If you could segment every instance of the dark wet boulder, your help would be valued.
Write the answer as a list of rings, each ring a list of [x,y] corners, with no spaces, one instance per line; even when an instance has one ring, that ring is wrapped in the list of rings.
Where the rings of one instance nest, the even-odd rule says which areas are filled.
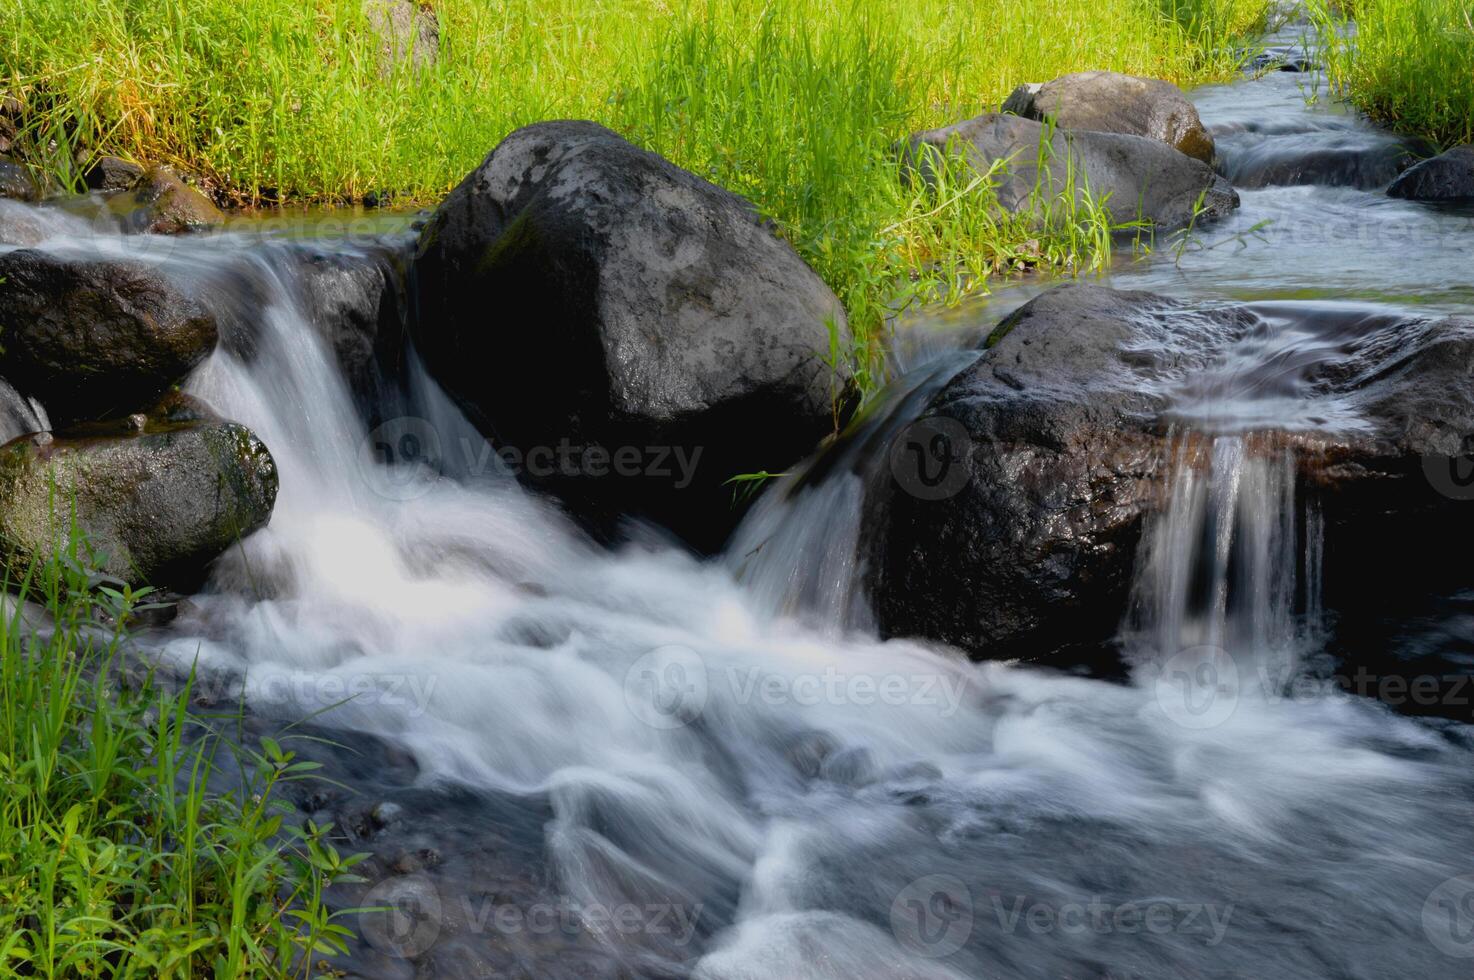
[[[119,214],[123,229],[131,233],[178,234],[217,227],[224,224],[224,215],[204,194],[187,184],[167,168],[156,166],[144,172],[134,183],[130,192],[113,199],[110,204]]]
[[[1109,637],[1119,623],[1129,590],[1143,516],[1159,501],[1168,460],[1164,428],[1157,423],[1171,383],[1208,362],[1218,348],[1249,331],[1256,320],[1246,309],[1199,311],[1152,294],[1074,284],[1057,287],[1021,308],[994,331],[975,362],[955,376],[897,438],[886,477],[868,491],[871,589],[881,630],[887,635],[926,637],[989,656],[1037,655],[1057,646]]]
[[[69,256],[25,248],[0,256],[0,374],[24,394],[39,399],[57,426],[75,421],[125,415],[152,404],[213,350],[217,337],[216,319],[201,305],[146,262]]]
[[[1226,181],[1200,160],[1194,159],[1155,139],[1114,133],[1056,130],[1047,133],[1044,124],[1015,115],[987,114],[958,124],[917,134],[910,139],[910,156],[924,175],[932,164],[922,146],[946,153],[948,146],[965,153],[973,168],[984,173],[998,160],[1010,161],[998,188],[1000,204],[1015,212],[1039,207],[1041,201],[1052,203],[1072,189],[1076,201],[1083,199],[1085,187],[1097,201],[1104,199],[1115,224],[1145,220],[1160,229],[1183,227],[1192,222],[1196,211],[1199,221],[1222,217],[1238,206],[1238,196]],[[1049,143],[1044,167],[1038,166],[1046,137]]]
[[[1325,522],[1324,585],[1326,606],[1355,622],[1358,613],[1381,609],[1408,596],[1447,595],[1467,590],[1467,569],[1459,551],[1474,531],[1474,319],[1402,317],[1385,315],[1375,329],[1358,328],[1338,358],[1311,375],[1318,396],[1355,410],[1365,427],[1325,439],[1319,452],[1303,467],[1305,480],[1313,488]]]
[[[13,582],[34,562],[61,554],[67,546],[72,512],[90,547],[90,568],[132,583],[187,589],[200,584],[211,561],[269,520],[277,490],[277,469],[266,447],[245,427],[232,422],[147,420],[142,417],[118,425],[114,431],[95,430],[70,436],[45,433],[18,438],[0,448],[0,555]]]
[[[847,351],[851,342],[843,310],[834,295],[744,199],[679,168],[592,122],[541,123],[512,133],[444,201],[422,232],[414,272],[418,308],[411,328],[415,346],[438,381],[499,444],[524,461],[523,477],[559,493],[595,521],[624,511],[648,516],[702,547],[716,547],[736,520],[730,476],[762,470],[776,472],[808,454],[835,426],[853,382],[842,357],[831,367],[830,350]]]
[[[89,189],[104,192],[131,190],[144,174],[144,169],[136,164],[118,157],[105,155],[97,158],[88,165],[84,172],[84,181]]]
[[[1389,187],[1388,194],[1393,197],[1425,201],[1474,200],[1474,145],[1464,145],[1449,150],[1439,155],[1413,165],[1400,175]]]
[[[405,258],[400,250],[387,245],[369,245],[359,248],[328,251],[308,250],[302,253],[300,290],[311,323],[335,357],[356,398],[366,406],[377,403],[385,380],[400,374],[405,343]]]
[[[1214,157],[1214,141],[1201,121],[1195,106],[1175,85],[1162,80],[1137,77],[1109,71],[1087,71],[1066,75],[1046,83],[1021,85],[1004,102],[1002,111],[1037,121],[1052,120],[1059,128],[1125,134],[1157,140],[1209,165]]]
[[[1421,141],[1401,139],[1381,132],[1356,128],[1341,128],[1265,133],[1247,128],[1219,139],[1218,169],[1236,188],[1255,189],[1270,186],[1316,185],[1350,187],[1367,190],[1383,188],[1416,162],[1427,149]]]
[[[1418,318],[1342,305],[1276,304],[1197,310],[1154,295],[1077,284],[1053,288],[1003,321],[973,362],[940,389],[888,448],[889,465],[867,488],[870,589],[883,632],[945,641],[984,656],[1038,658],[1073,645],[1092,646],[1112,637],[1126,612],[1144,518],[1165,504],[1175,460],[1205,466],[1215,435],[1243,436],[1246,453],[1292,453],[1297,481],[1316,524],[1324,527],[1324,596],[1329,610],[1353,609],[1449,565],[1426,557],[1447,540],[1462,540],[1474,523],[1474,321],[1462,318]],[[1256,351],[1288,326],[1315,339],[1313,356],[1278,359],[1258,373],[1233,367],[1236,350]],[[1274,422],[1246,430],[1243,411],[1257,397],[1275,401]],[[1207,417],[1189,407],[1205,392],[1219,408]]]
[[[40,189],[28,170],[23,166],[0,156],[0,197],[24,201],[35,201],[41,197]]]

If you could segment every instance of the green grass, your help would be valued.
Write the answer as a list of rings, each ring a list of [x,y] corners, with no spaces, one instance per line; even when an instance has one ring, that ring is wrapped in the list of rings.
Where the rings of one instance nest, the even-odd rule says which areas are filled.
[[[28,624],[13,601],[0,619],[0,900],[0,977],[135,978],[307,976],[313,956],[341,951],[345,930],[327,914],[320,897],[327,882],[344,878],[355,859],[341,859],[311,826],[303,833],[282,825],[285,808],[277,799],[282,783],[308,777],[315,764],[297,761],[275,741],[263,740],[261,751],[221,751],[221,741],[187,711],[190,690],[167,694],[148,674],[124,669],[121,628],[144,593],[91,590],[75,540],[67,557],[40,568],[19,590],[44,607],[54,628],[40,631]],[[215,789],[221,759],[231,760],[234,791]]]
[[[878,377],[884,314],[912,297],[945,298],[975,287],[995,272],[1035,266],[1088,267],[1108,260],[1111,238],[1097,207],[1039,225],[1001,213],[987,180],[934,189],[899,180],[893,147],[909,133],[995,110],[1014,85],[1084,69],[1107,68],[1189,83],[1227,76],[1238,68],[1234,42],[1263,23],[1269,0],[840,0],[436,0],[442,33],[440,61],[429,71],[383,73],[358,0],[91,0],[0,0],[0,82],[32,107],[22,143],[35,164],[68,181],[76,146],[101,147],[141,160],[173,162],[236,198],[352,199],[370,190],[390,190],[404,201],[432,202],[460,180],[507,132],[546,118],[592,118],[755,202],[843,299],[857,336],[854,355],[863,379]]]
[[[1311,9],[1324,45],[1328,74],[1335,89],[1376,120],[1400,131],[1425,137],[1445,146],[1474,142],[1474,9],[1466,0],[1312,0]],[[1347,18],[1354,20],[1354,31],[1345,30]]]

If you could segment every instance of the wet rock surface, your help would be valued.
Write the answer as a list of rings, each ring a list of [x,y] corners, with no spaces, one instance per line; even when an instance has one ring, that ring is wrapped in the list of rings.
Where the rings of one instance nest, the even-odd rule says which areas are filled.
[[[28,169],[4,157],[0,157],[0,198],[8,198],[23,201],[37,201],[41,195],[40,189],[32,177]]]
[[[204,194],[183,182],[174,172],[162,167],[152,167],[139,176],[128,193],[119,196],[116,200],[124,230],[135,233],[178,234],[216,227],[224,224],[224,215]]]
[[[881,627],[889,635],[930,637],[990,656],[1039,655],[1072,641],[1102,642],[1117,629],[1126,604],[1143,516],[1162,502],[1173,457],[1173,427],[1184,421],[1210,439],[1214,423],[1191,416],[1193,398],[1291,395],[1309,405],[1300,425],[1270,424],[1248,444],[1251,452],[1293,451],[1301,480],[1325,514],[1329,603],[1350,602],[1378,580],[1372,569],[1405,563],[1452,525],[1465,526],[1471,516],[1427,470],[1459,463],[1474,447],[1474,322],[1460,318],[1403,317],[1352,308],[1275,306],[1192,308],[1149,294],[1069,284],[1054,288],[1003,321],[974,362],[944,387],[891,447],[891,472],[873,486],[866,504],[873,530],[872,586]],[[1334,353],[1276,363],[1248,375],[1221,369],[1238,345],[1259,346],[1291,322]]]
[[[209,354],[217,341],[217,322],[195,297],[188,295],[151,265],[140,261],[75,256],[27,249],[0,254],[0,334],[5,348],[0,355],[0,374],[24,394],[41,399],[55,424],[119,416],[148,407]]]
[[[825,363],[832,339],[842,351],[850,345],[843,309],[824,283],[760,220],[749,202],[676,167],[592,122],[554,122],[530,126],[511,135],[446,199],[423,231],[414,268],[418,305],[412,338],[433,374],[487,431],[534,462],[533,452],[553,454],[568,446],[576,461],[530,477],[597,521],[625,511],[651,518],[704,548],[716,547],[736,520],[729,477],[761,470],[775,472],[806,455],[834,427],[851,387],[847,367]]]
[[[1399,139],[1387,134],[1347,128],[1271,133],[1249,129],[1220,136],[1219,170],[1235,187],[1254,189],[1271,186],[1314,185],[1376,190],[1385,187],[1425,155],[1428,146],[1420,141]]]
[[[1094,200],[1104,200],[1115,225],[1143,220],[1159,229],[1182,228],[1194,220],[1204,221],[1225,216],[1238,206],[1238,197],[1228,183],[1203,162],[1190,157],[1155,139],[1116,133],[1057,130],[1047,135],[1043,124],[1014,115],[987,114],[959,124],[919,133],[911,137],[909,154],[924,177],[931,165],[921,147],[943,152],[950,146],[965,152],[975,171],[986,172],[999,160],[1010,161],[998,189],[1000,203],[1014,212],[1059,207],[1056,201],[1070,195],[1076,204],[1084,199],[1086,186]],[[1048,159],[1039,167],[1040,149],[1048,138]]]
[[[1144,513],[1157,501],[1168,460],[1157,416],[1167,405],[1165,384],[1206,363],[1223,336],[1241,336],[1254,322],[1245,311],[1201,312],[1147,293],[1120,293],[1094,286],[1068,285],[1051,290],[1001,323],[976,361],[941,390],[892,450],[905,478],[881,480],[866,506],[875,515],[872,590],[882,631],[891,635],[924,636],[997,657],[1026,641],[1038,652],[1071,636],[1109,635],[1120,619]],[[957,479],[925,487],[927,469],[941,475],[943,467],[957,467]]]
[[[1387,191],[1390,196],[1421,201],[1474,201],[1474,144],[1457,147],[1411,166],[1394,181]]]

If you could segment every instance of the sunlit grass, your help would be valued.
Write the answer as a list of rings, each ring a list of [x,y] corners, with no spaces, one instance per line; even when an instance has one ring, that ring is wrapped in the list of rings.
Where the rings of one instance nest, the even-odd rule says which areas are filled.
[[[280,788],[316,768],[268,738],[259,750],[228,750],[189,710],[191,688],[168,694],[149,675],[125,669],[121,623],[148,601],[146,590],[94,589],[75,539],[66,555],[36,569],[29,579],[5,587],[35,602],[30,621],[13,595],[0,605],[0,898],[0,975],[67,978],[306,977],[321,956],[343,951],[347,931],[321,903],[325,885],[345,878],[357,858],[340,858],[315,827],[303,832],[284,825]]]
[[[1447,146],[1474,141],[1474,18],[1474,7],[1463,0],[1312,0],[1311,9],[1324,44],[1328,73],[1335,88],[1374,118],[1401,131],[1424,136]],[[1355,28],[1348,30],[1345,19],[1352,18]]]
[[[995,110],[1013,86],[1077,70],[1107,68],[1188,83],[1227,76],[1237,68],[1235,38],[1261,24],[1269,0],[973,0],[784,0],[440,0],[441,52],[433,69],[384,73],[357,0],[98,0],[75,6],[47,0],[0,0],[0,80],[29,104],[31,156],[66,180],[78,143],[150,161],[170,160],[238,198],[352,199],[372,190],[392,190],[402,202],[435,200],[463,177],[507,132],[535,120],[594,118],[753,201],[842,297],[857,335],[857,362],[868,378],[877,368],[884,312],[913,296],[944,297],[984,282],[989,274],[1022,266],[1089,267],[1108,259],[1111,240],[1103,210],[1087,207],[1045,226],[1001,212],[987,180],[925,189],[901,179],[893,148],[910,133]]]

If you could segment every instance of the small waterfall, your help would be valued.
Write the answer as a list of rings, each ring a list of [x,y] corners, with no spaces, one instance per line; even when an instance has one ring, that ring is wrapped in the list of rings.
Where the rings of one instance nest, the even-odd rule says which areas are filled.
[[[1285,437],[1269,433],[1216,435],[1182,432],[1169,439],[1172,462],[1164,506],[1149,519],[1139,554],[1133,606],[1127,631],[1129,651],[1140,662],[1161,662],[1194,650],[1212,658],[1226,655],[1238,669],[1288,679],[1298,667],[1300,650],[1319,635],[1320,603],[1321,518],[1315,504],[1298,493],[1295,448]]]
[[[770,615],[796,618],[831,635],[847,632],[875,632],[874,613],[864,582],[865,570],[861,534],[867,488],[876,479],[887,479],[891,444],[914,420],[933,395],[976,357],[975,351],[933,350],[930,364],[895,382],[882,400],[868,409],[834,445],[771,488],[746,517],[727,546],[726,562],[758,607]]]

